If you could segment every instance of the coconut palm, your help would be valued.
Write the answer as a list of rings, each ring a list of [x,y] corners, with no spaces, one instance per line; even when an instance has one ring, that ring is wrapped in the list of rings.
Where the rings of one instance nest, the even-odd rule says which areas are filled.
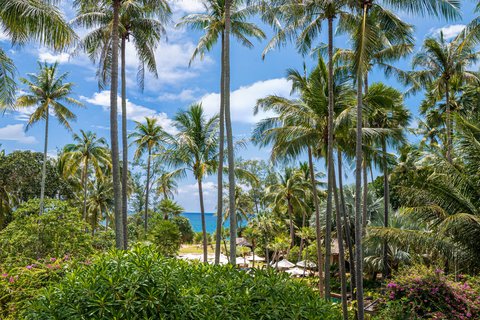
[[[126,106],[127,101],[126,84],[126,43],[132,41],[139,60],[139,66],[137,76],[137,80],[142,90],[144,86],[145,66],[157,78],[157,68],[155,58],[155,50],[161,39],[166,34],[165,27],[171,17],[171,10],[166,1],[131,0],[133,1],[123,1],[119,10],[119,30],[121,57],[121,86],[122,108],[122,162],[128,165],[127,113]],[[98,61],[99,65],[97,74],[101,88],[108,82],[111,65],[112,37],[111,31],[113,17],[108,0],[92,4],[87,2],[85,6],[80,4],[79,13],[72,23],[89,28],[94,27],[84,38],[78,48],[84,50],[93,61]],[[122,216],[125,224],[127,213],[127,197],[126,186],[122,191]],[[122,170],[122,187],[127,185],[128,179],[127,174],[129,170]]]
[[[156,183],[157,185],[157,194],[163,196],[163,199],[168,199],[172,198],[177,191],[178,187],[178,185],[171,173],[162,173],[159,178],[158,178]]]
[[[207,118],[201,104],[192,104],[188,110],[177,113],[174,119],[177,128],[179,132],[173,137],[170,147],[165,153],[164,159],[166,163],[177,168],[172,174],[175,176],[185,177],[188,171],[192,172],[197,182],[198,186],[202,226],[203,240],[203,254],[204,262],[207,262],[207,238],[203,191],[203,182],[206,176],[215,173],[218,167],[218,116]]]
[[[52,65],[38,63],[39,70],[37,74],[29,74],[27,78],[20,79],[27,87],[27,93],[20,95],[17,99],[15,106],[18,108],[35,107],[35,109],[28,119],[27,130],[34,124],[45,119],[45,128],[44,159],[42,169],[41,191],[40,198],[40,215],[43,214],[47,156],[49,128],[49,120],[50,114],[54,115],[62,126],[71,131],[70,121],[77,119],[75,115],[66,105],[73,105],[82,106],[82,103],[69,96],[72,94],[73,83],[65,81],[69,73],[58,74],[58,63]]]
[[[90,220],[91,228],[92,235],[94,235],[98,227],[98,225],[101,220],[105,220],[105,225],[108,229],[109,221],[110,211],[113,205],[113,190],[112,185],[107,176],[103,178],[97,179],[94,181],[89,182],[89,192],[87,202],[87,209],[88,215],[87,219]]]
[[[447,41],[442,32],[438,38],[430,37],[425,40],[421,51],[414,56],[412,62],[412,67],[421,69],[413,72],[413,76],[416,78],[415,85],[427,89],[430,93],[430,100],[431,106],[436,104],[434,100],[438,101],[445,97],[445,106],[444,110],[446,117],[445,121],[447,137],[446,142],[446,154],[449,161],[452,161],[452,122],[451,111],[452,105],[451,96],[454,83],[467,84],[476,84],[480,83],[480,79],[476,73],[466,69],[478,60],[479,55],[475,50],[476,43],[462,33],[450,42]]]
[[[167,198],[163,198],[160,202],[158,207],[161,214],[163,214],[164,220],[168,220],[169,218],[170,217],[174,217],[179,215],[184,212],[184,208],[175,201],[171,199]]]
[[[81,182],[83,190],[83,219],[87,218],[87,188],[91,166],[95,173],[97,180],[102,178],[104,173],[102,169],[106,166],[111,166],[110,157],[106,140],[103,138],[98,138],[96,134],[90,131],[86,132],[80,129],[80,135],[76,134],[73,135],[73,139],[75,143],[69,144],[64,147],[64,151],[62,156],[64,163],[64,175],[69,176],[74,173],[76,173],[81,167]]]
[[[140,159],[147,152],[147,173],[146,184],[145,201],[144,224],[144,231],[147,232],[148,226],[148,215],[149,199],[151,168],[151,162],[153,153],[160,151],[168,139],[168,135],[158,123],[158,118],[151,118],[145,117],[145,123],[135,121],[136,125],[135,130],[129,136],[129,138],[133,138],[132,144],[136,145],[135,159]]]
[[[221,39],[221,62],[220,97],[220,117],[219,158],[224,159],[224,128],[227,132],[227,149],[229,173],[229,210],[235,212],[235,197],[234,148],[230,112],[230,34],[245,46],[251,48],[254,44],[247,38],[252,37],[259,39],[265,38],[263,31],[254,24],[246,20],[255,13],[254,6],[244,6],[242,1],[238,0],[233,1],[227,0],[207,0],[205,4],[205,13],[186,15],[177,26],[188,26],[193,29],[205,31],[193,53],[192,60],[198,56],[203,57],[206,52],[210,51],[219,39]],[[222,201],[223,181],[223,161],[220,160],[217,180],[218,184],[217,218],[215,263],[219,264],[223,205]],[[235,248],[236,228],[233,214],[230,222],[231,244],[230,253],[232,262],[236,259]]]
[[[247,192],[245,192],[240,186],[235,186],[235,199],[236,217],[235,219],[237,223],[237,227],[240,226],[242,221],[248,221],[249,216],[254,212],[254,205],[253,201]],[[225,221],[229,220],[230,216],[230,207],[226,206],[225,212],[223,217]],[[230,200],[227,198],[223,200],[226,204]]]
[[[55,49],[60,50],[72,44],[76,40],[76,35],[70,26],[65,22],[64,17],[60,9],[50,2],[42,1],[6,0],[0,0],[0,28],[4,33],[8,35],[12,43],[22,45],[31,40]],[[0,108],[10,107],[14,107],[16,84],[14,78],[16,70],[12,59],[10,59],[4,50],[0,48]]]

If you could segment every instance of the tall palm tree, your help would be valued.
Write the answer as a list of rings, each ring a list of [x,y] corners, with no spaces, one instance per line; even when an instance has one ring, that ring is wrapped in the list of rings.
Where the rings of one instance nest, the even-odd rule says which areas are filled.
[[[73,139],[75,143],[69,144],[64,147],[64,152],[62,156],[64,163],[64,174],[68,176],[78,171],[81,166],[81,181],[83,189],[83,219],[87,219],[87,186],[89,181],[90,167],[91,164],[97,178],[98,179],[102,178],[103,174],[102,166],[111,166],[107,143],[104,138],[98,138],[96,134],[90,131],[86,132],[80,129],[80,135],[76,134],[73,135]]]
[[[438,1],[422,0],[403,1],[395,0],[369,0],[355,1],[351,0],[351,6],[355,13],[360,16],[359,23],[353,35],[355,58],[353,61],[353,72],[357,87],[357,112],[356,135],[356,194],[359,195],[361,191],[362,182],[362,130],[363,120],[362,111],[363,105],[362,103],[364,78],[368,71],[374,50],[376,47],[380,46],[380,38],[374,36],[379,34],[376,29],[380,26],[384,32],[394,35],[397,25],[391,21],[393,17],[396,21],[396,16],[384,8],[384,5],[389,5],[394,8],[417,14],[429,13],[438,16],[442,15],[451,19],[459,17],[458,9],[459,3],[457,0],[442,0]],[[358,316],[359,320],[364,320],[363,281],[362,275],[363,271],[362,264],[362,206],[361,197],[357,197],[355,214],[356,218],[355,238],[356,276],[357,286]],[[374,12],[375,20],[371,19],[370,11]]]
[[[151,161],[153,153],[160,151],[164,144],[168,140],[168,135],[158,123],[158,118],[151,118],[145,117],[145,123],[137,122],[136,123],[135,131],[130,134],[128,138],[134,138],[132,144],[136,144],[136,151],[134,157],[138,159],[143,156],[146,151],[147,155],[147,174],[146,183],[145,202],[144,225],[145,235],[148,228],[148,213],[149,201],[150,181]]]
[[[160,176],[157,180],[157,194],[163,196],[163,199],[168,199],[172,198],[177,191],[178,185],[173,176],[169,173],[164,173],[160,175]]]
[[[245,46],[251,48],[254,44],[247,38],[252,37],[259,39],[265,38],[263,31],[254,24],[245,21],[255,13],[254,6],[244,6],[242,1],[238,0],[233,1],[227,0],[207,0],[205,4],[205,13],[188,15],[176,26],[188,26],[195,30],[202,30],[206,33],[201,37],[192,57],[191,61],[199,55],[203,57],[205,53],[211,50],[220,37],[221,41],[221,62],[220,97],[220,115],[219,159],[224,159],[224,134],[225,127],[227,132],[227,142],[229,189],[229,210],[235,211],[235,183],[233,146],[233,140],[230,115],[230,34],[241,42]],[[215,263],[219,264],[220,254],[221,234],[223,205],[222,201],[223,197],[223,161],[220,160],[217,180],[218,184],[217,218]],[[236,257],[235,252],[236,224],[232,214],[230,223],[231,243],[230,254],[233,262]]]
[[[70,26],[65,22],[64,17],[60,9],[53,4],[47,1],[0,0],[0,27],[9,37],[12,43],[22,45],[32,40],[39,43],[55,49],[60,50],[72,44],[76,40],[76,35]],[[13,60],[9,58],[6,52],[0,48],[0,108],[10,107],[14,107],[16,84],[14,78],[16,71]]]
[[[39,70],[37,74],[29,74],[27,78],[20,79],[27,87],[28,92],[19,96],[16,102],[16,107],[20,108],[31,107],[36,107],[35,111],[31,114],[28,121],[27,130],[34,124],[45,119],[45,128],[44,159],[42,169],[41,191],[40,198],[40,215],[43,213],[46,173],[49,127],[49,118],[51,113],[56,117],[60,124],[69,130],[71,130],[69,122],[76,119],[75,115],[66,105],[73,105],[82,106],[82,103],[69,96],[72,94],[73,83],[65,81],[69,73],[58,74],[58,63],[52,65],[38,63]]]
[[[237,223],[237,227],[240,226],[242,221],[248,221],[249,216],[251,215],[254,210],[254,205],[253,201],[249,195],[249,194],[244,191],[241,187],[235,185],[235,199],[236,217],[235,219]],[[230,207],[226,206],[224,217],[225,221],[230,218]],[[229,199],[224,199],[224,203],[228,203]]]
[[[176,176],[185,177],[188,171],[192,172],[197,182],[199,195],[202,225],[203,241],[203,254],[204,262],[207,262],[207,237],[203,191],[203,181],[206,176],[215,173],[218,167],[218,116],[207,118],[201,104],[192,104],[188,110],[177,113],[174,119],[177,128],[179,132],[171,140],[169,149],[165,153],[164,159],[169,164],[178,168],[172,173]]]
[[[89,183],[89,189],[90,191],[88,196],[87,205],[88,219],[90,220],[91,228],[92,235],[94,235],[98,227],[99,221],[105,220],[105,225],[108,229],[110,211],[113,205],[113,191],[111,181],[109,181],[109,177],[103,177],[90,182]]]
[[[132,41],[139,60],[139,66],[137,76],[137,80],[142,91],[144,87],[145,67],[157,77],[157,70],[155,58],[155,50],[161,39],[166,33],[165,26],[171,15],[171,9],[166,1],[131,0],[122,2],[119,13],[119,30],[121,57],[121,86],[122,108],[122,160],[127,170],[122,170],[122,186],[126,186],[128,182],[128,150],[126,96],[126,43]],[[85,6],[80,6],[79,14],[72,22],[89,28],[94,27],[95,29],[88,33],[81,42],[80,48],[87,52],[91,59],[99,62],[98,72],[99,84],[102,88],[108,82],[111,65],[112,35],[111,31],[113,18],[109,1],[102,1],[91,5],[88,1]],[[122,220],[126,223],[128,201],[126,187],[122,188]],[[126,228],[123,235],[126,243]]]
[[[476,42],[462,33],[450,42],[447,41],[442,32],[438,38],[430,37],[425,40],[421,51],[414,56],[412,62],[412,67],[421,69],[413,72],[416,85],[428,90],[431,94],[430,98],[437,97],[437,101],[445,97],[445,113],[446,117],[445,121],[447,137],[446,152],[447,158],[452,162],[452,122],[451,111],[452,103],[451,98],[454,82],[462,84],[476,84],[480,83],[480,79],[476,72],[467,70],[467,68],[472,66],[478,59],[480,55],[475,51]]]

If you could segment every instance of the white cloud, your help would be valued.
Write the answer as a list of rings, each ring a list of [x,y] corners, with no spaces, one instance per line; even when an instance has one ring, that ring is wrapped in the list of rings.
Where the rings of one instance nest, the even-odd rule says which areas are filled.
[[[10,38],[7,34],[7,33],[1,30],[0,31],[0,42],[5,41],[9,41],[10,39]]]
[[[440,35],[440,33],[443,33],[445,39],[447,40],[451,39],[455,37],[461,32],[465,29],[466,25],[460,24],[456,24],[454,25],[449,25],[441,28],[435,29],[433,33],[436,35]]]
[[[127,119],[135,121],[143,122],[146,117],[154,117],[158,119],[158,123],[164,128],[164,130],[172,134],[178,132],[174,125],[173,121],[168,117],[166,113],[161,112],[139,105],[130,102],[127,98],[126,103],[127,115]],[[110,90],[105,90],[100,92],[94,93],[93,97],[90,98],[82,96],[80,98],[85,101],[94,105],[100,106],[106,111],[108,111],[110,107]],[[118,109],[120,115],[121,113],[121,107],[122,99],[118,96]]]
[[[24,125],[22,124],[17,124],[13,125],[7,125],[4,127],[0,128],[0,140],[16,141],[17,142],[27,144],[32,144],[37,142],[36,138],[33,136],[27,136],[24,129]]]
[[[50,52],[45,50],[46,49],[41,49],[38,56],[39,60],[43,62],[52,63],[58,62],[59,63],[64,63],[69,61],[70,55],[70,54],[64,52],[56,54]]]
[[[201,1],[195,0],[176,0],[178,1],[174,1],[171,3],[172,9],[172,11],[176,12],[187,13],[185,14],[192,13],[202,12],[205,10],[204,6]]]
[[[193,101],[197,99],[198,98],[196,94],[194,93],[198,92],[198,89],[185,89],[178,93],[164,93],[158,97],[159,102],[160,101],[180,101],[184,102]]]
[[[259,112],[256,116],[252,113],[258,99],[265,97],[272,94],[284,97],[290,97],[291,84],[284,78],[279,78],[256,82],[248,86],[243,86],[231,93],[231,109],[232,121],[248,123],[254,123],[273,114],[261,112]],[[219,111],[220,94],[216,93],[211,93],[202,97],[201,101],[207,114],[212,115],[217,114]]]

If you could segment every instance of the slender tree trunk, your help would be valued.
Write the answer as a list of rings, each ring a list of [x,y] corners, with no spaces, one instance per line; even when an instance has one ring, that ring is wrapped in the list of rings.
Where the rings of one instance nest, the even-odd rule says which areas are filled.
[[[47,104],[47,108],[45,118],[46,119],[45,126],[45,134],[44,151],[42,169],[41,191],[40,196],[39,211],[39,215],[42,215],[44,210],[44,198],[45,194],[46,172],[47,155],[48,147],[48,141],[49,119],[49,107]]]
[[[265,257],[267,266],[267,270],[270,266],[269,255],[268,244],[268,240],[269,239],[265,238],[265,244],[266,242],[265,249]]]
[[[235,213],[235,177],[234,172],[235,166],[233,144],[233,136],[230,109],[230,35],[231,23],[230,16],[231,0],[225,0],[225,27],[224,50],[224,99],[226,132],[227,142],[228,164],[229,188],[229,208],[230,212]],[[230,214],[230,262],[234,264],[236,259],[236,214]]]
[[[128,198],[127,192],[128,190],[128,148],[127,127],[126,92],[126,37],[122,35],[121,42],[121,84],[122,106],[122,160],[123,164],[122,177],[122,214],[123,236],[123,244],[125,250],[128,246],[127,227],[127,220]]]
[[[452,162],[452,128],[451,115],[450,98],[449,87],[448,78],[445,86],[446,94],[445,93],[446,99],[446,113],[447,117],[446,121],[447,139],[447,149],[446,151],[447,155],[447,159],[451,164]]]
[[[319,276],[319,282],[318,286],[320,295],[322,296],[324,295],[323,276],[322,274],[323,264],[321,245],[321,233],[320,220],[319,209],[318,196],[317,192],[315,175],[314,171],[312,151],[310,146],[308,146],[308,156],[310,176],[314,201],[315,213],[316,223],[315,221],[316,235],[317,265]]]
[[[290,248],[292,248],[295,244],[295,235],[294,231],[293,214],[293,208],[291,204],[290,199],[287,199],[288,204],[287,207],[288,207],[289,223],[290,235],[291,241]]]
[[[362,218],[362,230],[364,236],[366,232],[366,228],[368,220],[368,182],[367,178],[368,176],[366,158],[364,158],[364,162],[362,170],[363,176],[362,180],[363,184],[363,188],[362,191],[363,195]]]
[[[355,283],[355,263],[354,258],[353,247],[350,235],[351,235],[350,226],[350,219],[346,209],[344,193],[343,189],[342,162],[342,153],[339,148],[337,152],[338,160],[338,168],[340,198],[341,202],[341,207],[343,215],[345,234],[345,238],[347,245],[349,253],[350,272],[351,286],[351,293],[352,299],[354,299]]]
[[[329,58],[328,67],[328,127],[327,150],[327,196],[326,219],[326,233],[325,244],[326,248],[325,263],[325,299],[330,301],[330,268],[331,246],[332,203],[334,175],[333,168],[333,131],[334,109],[334,99],[333,76],[333,17],[328,17],[328,54]]]
[[[203,262],[206,263],[208,258],[208,246],[207,235],[205,217],[204,203],[203,194],[203,190],[202,183],[201,179],[197,179],[198,185],[200,202],[201,216],[202,227],[203,243]]]
[[[383,138],[382,143],[383,160],[384,182],[384,227],[388,229],[389,223],[389,204],[390,206],[389,192],[388,169],[386,153],[387,153],[387,148],[385,138]],[[384,240],[383,245],[383,260],[384,266],[383,277],[384,279],[388,278],[390,274],[390,270],[388,256],[388,244],[386,240]]]
[[[88,158],[86,158],[82,175],[83,185],[83,212],[82,217],[84,221],[86,221],[87,215],[87,185],[88,165]]]
[[[342,306],[342,311],[344,320],[348,320],[347,295],[346,273],[345,262],[345,253],[343,241],[341,214],[342,210],[340,204],[339,197],[336,184],[335,172],[333,167],[334,175],[333,184],[333,189],[335,204],[336,214],[336,218],[337,240],[339,252],[339,270],[341,286]]]
[[[224,55],[223,57],[224,49],[223,51],[224,43],[224,34],[222,31],[222,51],[220,91],[220,111],[219,115],[220,119],[219,140],[219,164],[217,178],[217,211],[216,232],[215,255],[215,264],[219,264],[220,260],[220,253],[221,239],[223,216],[223,169],[224,153],[225,119],[224,96],[224,92],[225,88],[224,83]]]
[[[301,237],[299,252],[298,259],[296,260],[300,261],[302,256],[302,253],[305,241],[303,237]],[[305,226],[306,219],[306,215],[305,210],[303,210],[302,221],[302,231]]]
[[[144,221],[144,226],[145,236],[147,235],[148,225],[148,216],[149,198],[150,180],[151,160],[151,151],[150,147],[148,151],[147,168],[147,176],[146,187],[145,202]]]
[[[112,169],[113,180],[114,202],[115,232],[116,236],[116,247],[120,249],[124,248],[122,214],[122,204],[120,182],[119,157],[118,134],[118,114],[117,110],[118,82],[118,58],[119,36],[118,30],[119,22],[119,18],[120,0],[113,0],[112,46],[111,69],[110,107],[110,122]]]

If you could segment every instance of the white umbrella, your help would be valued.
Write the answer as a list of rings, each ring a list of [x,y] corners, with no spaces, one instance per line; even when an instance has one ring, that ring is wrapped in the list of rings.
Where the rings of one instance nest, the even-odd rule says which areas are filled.
[[[316,268],[317,265],[313,262],[311,261],[301,260],[303,261],[299,261],[296,265],[296,266],[304,268],[304,267],[310,269]]]
[[[253,256],[248,256],[246,257],[248,261],[252,261],[255,260],[257,262],[261,261],[265,261],[265,258],[255,255]],[[256,259],[253,259],[254,258]]]
[[[297,267],[295,267],[293,268],[285,271],[285,272],[295,276],[303,276],[304,272],[304,270]]]
[[[272,262],[271,265],[276,268],[281,269],[287,269],[291,268],[295,266],[296,265],[286,259],[284,259],[278,262]]]
[[[248,264],[248,262],[242,257],[237,257],[236,260],[236,264],[239,265],[239,264],[242,265]]]

